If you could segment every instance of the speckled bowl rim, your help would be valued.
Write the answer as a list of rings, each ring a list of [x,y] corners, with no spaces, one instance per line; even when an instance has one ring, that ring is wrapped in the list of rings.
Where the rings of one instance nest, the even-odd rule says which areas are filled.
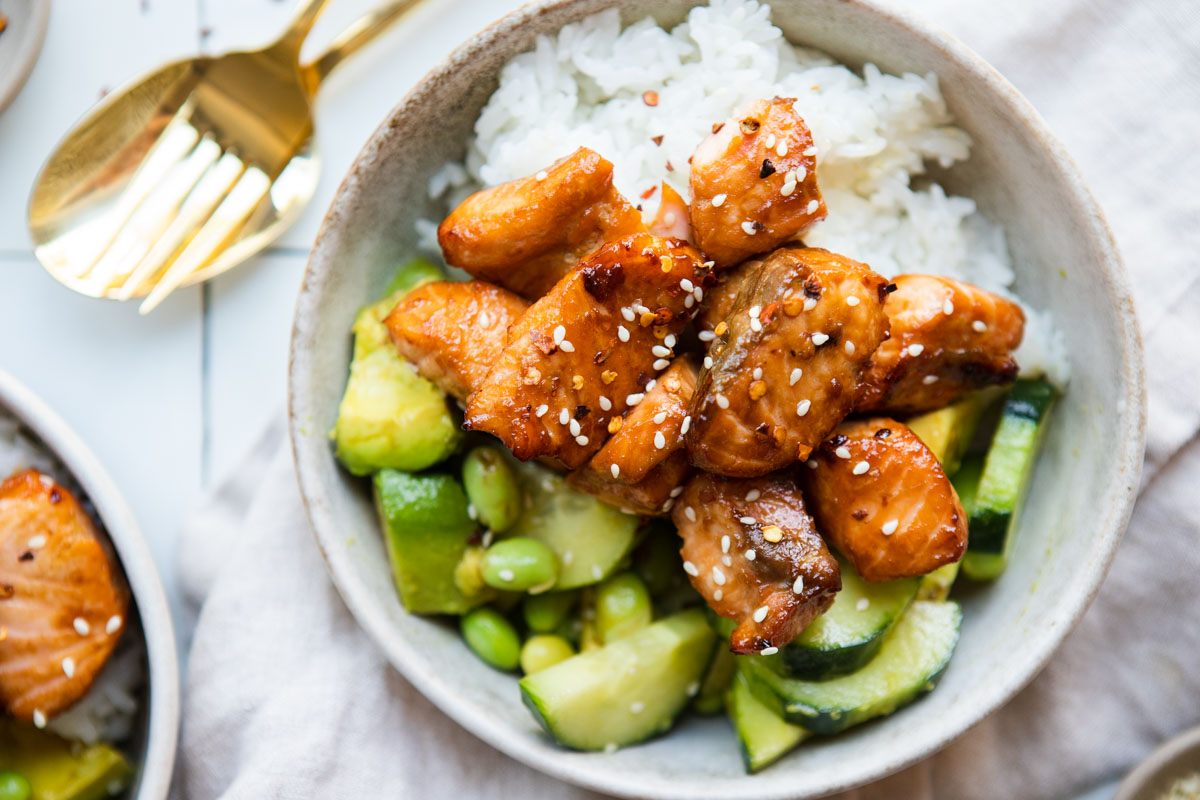
[[[176,638],[165,591],[155,563],[134,516],[117,487],[97,458],[60,416],[13,376],[0,369],[0,410],[10,413],[39,438],[41,442],[70,473],[91,501],[116,552],[136,603],[145,640],[148,666],[148,706],[144,746],[135,800],[165,800],[169,791],[177,746],[180,706],[180,685]]]
[[[1200,725],[1184,731],[1169,739],[1154,750],[1126,776],[1119,786],[1112,800],[1142,800],[1146,791],[1168,780],[1177,780],[1189,773],[1176,771],[1176,762],[1186,756],[1190,755],[1194,756],[1196,763],[1200,765]]]
[[[0,114],[10,105],[22,89],[33,69],[42,50],[50,18],[50,0],[30,0],[31,11],[29,19],[30,27],[24,31],[20,31],[10,26],[0,37],[0,43],[5,36],[16,38],[18,33],[22,34],[18,44],[19,50],[15,58],[15,69],[7,75],[0,85]]]
[[[1114,305],[1123,371],[1124,430],[1119,433],[1121,448],[1111,459],[1124,490],[1109,497],[1102,524],[1093,533],[1093,546],[1054,616],[1029,636],[1019,664],[1002,680],[980,687],[973,705],[958,704],[937,725],[911,731],[902,747],[881,756],[872,769],[852,775],[832,775],[804,797],[816,797],[862,785],[899,771],[939,750],[1007,702],[1039,673],[1093,600],[1106,575],[1131,514],[1139,482],[1144,451],[1146,413],[1142,345],[1128,276],[1102,211],[1070,155],[1048,129],[1043,119],[1011,83],[964,44],[919,16],[884,4],[881,0],[843,0],[896,26],[927,47],[945,53],[980,90],[995,96],[1030,138],[1058,166],[1058,177],[1090,224],[1084,234],[1104,257],[1094,266]],[[340,579],[354,571],[348,557],[337,545],[341,533],[323,497],[317,458],[321,455],[302,432],[309,409],[301,367],[309,356],[299,348],[308,315],[320,300],[315,284],[314,258],[310,257],[297,302],[289,364],[289,430],[303,502],[335,585],[356,620],[397,669],[432,702],[463,727],[502,752],[549,775],[574,784],[621,796],[689,799],[729,796],[727,791],[682,783],[647,793],[636,775],[608,774],[601,776],[524,742],[507,725],[480,712],[456,694],[453,681],[435,671],[412,647],[390,645],[392,627],[363,582]],[[423,77],[388,115],[358,155],[327,212],[312,251],[319,254],[326,232],[339,224],[339,201],[360,175],[381,157],[379,149],[388,136],[389,122],[446,78],[454,66],[486,52],[498,38],[546,13],[572,5],[576,0],[543,0],[519,8],[472,37]],[[795,790],[781,782],[769,785],[748,783],[744,796],[764,800],[796,797]]]

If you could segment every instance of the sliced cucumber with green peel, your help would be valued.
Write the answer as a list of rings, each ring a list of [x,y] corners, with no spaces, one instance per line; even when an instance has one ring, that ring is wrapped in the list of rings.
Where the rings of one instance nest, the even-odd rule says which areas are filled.
[[[693,609],[670,616],[605,646],[572,657],[520,680],[521,697],[541,726],[561,744],[577,750],[602,750],[633,744],[667,731],[695,692],[715,651],[716,639],[701,610]]]
[[[1056,395],[1055,387],[1042,380],[1019,380],[1014,385],[1005,402],[1000,421],[988,451],[969,516],[969,541],[963,567],[964,573],[973,579],[988,580],[998,577],[1005,569],[1009,552],[1046,427],[1048,415]]]
[[[725,646],[718,646],[692,705],[697,712],[703,714],[715,714],[723,708],[725,695],[736,670],[737,657]]]
[[[788,722],[754,696],[748,678],[738,669],[725,696],[725,708],[739,741],[744,762],[749,773],[754,773],[773,763],[796,746],[810,734],[805,728]]]
[[[885,639],[876,657],[855,673],[826,681],[808,681],[786,678],[774,670],[765,657],[746,657],[739,662],[740,669],[744,670],[756,697],[786,720],[818,734],[833,734],[871,719],[889,714],[930,690],[945,669],[957,643],[961,622],[961,610],[956,602],[918,602],[911,605]]]
[[[533,538],[546,544],[557,556],[560,568],[554,589],[563,590],[600,582],[618,570],[635,543],[639,519],[635,516],[624,513],[592,497],[569,487],[564,477],[536,464],[522,464],[518,469],[525,496],[524,507],[518,520],[505,532],[506,536]]]
[[[983,458],[979,456],[968,456],[951,479],[965,513],[970,517],[983,466]],[[921,600],[941,601],[947,599],[952,586],[960,571],[963,561],[959,560],[945,565],[922,577],[918,597]]]

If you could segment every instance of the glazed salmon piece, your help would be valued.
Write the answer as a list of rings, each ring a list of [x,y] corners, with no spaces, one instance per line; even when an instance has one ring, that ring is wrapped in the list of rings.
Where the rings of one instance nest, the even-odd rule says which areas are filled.
[[[581,148],[535,175],[483,190],[468,197],[444,219],[438,230],[438,240],[447,262],[477,277],[504,287],[532,301],[545,294],[583,259],[605,242],[644,230],[640,213],[612,186],[613,165],[591,149]]]
[[[744,280],[725,320],[718,324],[696,392],[687,444],[693,465],[709,471],[736,477],[761,476],[807,458],[811,450],[831,434],[857,402],[862,374],[873,352],[886,335],[888,323],[883,311],[887,280],[860,263],[821,249],[784,247],[772,253]]]
[[[414,364],[419,374],[437,385],[445,392],[463,401],[478,387],[507,344],[508,329],[529,308],[529,303],[514,293],[484,281],[455,282],[439,281],[424,284],[409,292],[389,314],[385,320],[391,339],[403,357]]]
[[[637,513],[659,515],[669,511],[673,497],[678,494],[691,468],[683,448],[683,435],[690,424],[689,410],[697,379],[697,368],[689,357],[683,356],[674,360],[640,402],[621,417],[610,418],[608,426],[609,438],[587,464],[569,475],[568,481],[576,488],[594,495],[608,503]]]
[[[695,473],[673,507],[672,520],[683,540],[682,555],[690,581],[716,613],[739,622],[731,637],[731,651],[741,654],[781,647],[794,639],[813,620],[829,608],[842,585],[839,565],[814,527],[795,479],[784,472],[753,479],[730,479],[705,473]]]
[[[587,462],[605,442],[609,421],[639,404],[674,354],[677,337],[697,310],[694,291],[708,276],[697,252],[681,241],[639,234],[606,244],[563,279],[509,329],[508,344],[467,405],[465,428],[497,435],[520,461],[550,455],[572,470]]]
[[[699,145],[692,156],[690,178],[691,202],[691,222],[697,246],[721,268],[729,268],[756,254],[769,252],[826,217],[826,209],[817,184],[815,149],[809,129],[793,108],[795,98],[775,98],[771,100],[757,100],[738,110],[731,119],[714,127],[714,132]]]
[[[931,275],[901,275],[894,280],[896,290],[888,297],[884,310],[890,322],[891,337],[876,350],[864,376],[864,391],[855,410],[899,414],[913,414],[944,407],[968,392],[989,386],[1011,383],[1017,377],[1018,365],[1012,356],[1023,337],[1024,313],[1016,303],[967,283]]]
[[[0,708],[23,720],[40,723],[69,707],[87,693],[94,679],[111,654],[125,625],[129,595],[111,564],[90,517],[69,491],[35,470],[19,472],[0,484]]]
[[[957,495],[936,457],[908,427],[890,418],[881,417],[844,423],[834,436],[817,448],[808,464],[798,469],[803,489],[818,529],[853,565],[865,580],[874,582],[923,575],[961,558],[967,545],[968,521]]]
[[[675,238],[688,241],[692,241],[692,233],[689,220],[689,209],[687,203],[671,185],[664,181],[661,184],[661,202],[652,221],[647,227],[647,231],[655,235],[667,238]]]

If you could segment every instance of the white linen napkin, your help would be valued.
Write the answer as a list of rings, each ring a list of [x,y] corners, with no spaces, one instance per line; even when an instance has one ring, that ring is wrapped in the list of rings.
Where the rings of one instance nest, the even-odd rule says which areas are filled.
[[[1129,532],[1097,601],[1045,671],[1013,701],[937,755],[892,778],[843,796],[844,800],[1014,798],[1061,798],[1118,775],[1165,737],[1200,720],[1200,636],[1194,587],[1200,570],[1200,507],[1193,498],[1200,475],[1200,258],[1200,148],[1200,8],[1187,0],[1013,0],[1003,3],[914,0],[906,4],[931,16],[978,50],[1030,97],[1074,154],[1105,207],[1133,275],[1147,350],[1150,408],[1147,471]],[[447,719],[391,669],[356,625],[331,585],[304,515],[281,425],[276,423],[210,497],[183,534],[180,575],[194,602],[203,603],[190,657],[176,793],[181,800],[286,798],[441,797],[596,797],[552,780],[496,752]]]

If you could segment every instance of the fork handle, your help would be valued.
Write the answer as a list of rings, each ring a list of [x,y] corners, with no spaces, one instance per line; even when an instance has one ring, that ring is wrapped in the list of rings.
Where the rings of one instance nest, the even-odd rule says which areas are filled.
[[[299,59],[299,55],[305,39],[311,31],[318,17],[326,6],[329,0],[301,0],[297,13],[288,28],[271,48],[293,53],[295,61]]]
[[[312,62],[301,66],[302,73],[306,76],[310,89],[313,93],[318,86],[343,60],[380,35],[424,0],[393,0],[362,16],[334,39],[326,50]],[[310,0],[315,3],[322,0]]]

